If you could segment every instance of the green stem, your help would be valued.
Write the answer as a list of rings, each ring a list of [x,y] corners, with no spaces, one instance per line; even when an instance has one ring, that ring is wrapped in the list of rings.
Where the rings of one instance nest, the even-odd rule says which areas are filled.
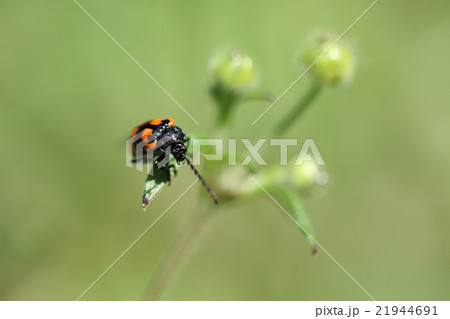
[[[219,110],[217,121],[220,127],[223,127],[227,125],[231,122],[231,118],[232,113],[234,110],[233,103],[229,101],[224,101],[221,103],[223,103]]]
[[[166,259],[163,262],[156,271],[155,279],[151,281],[149,286],[144,293],[143,300],[160,300],[161,297],[177,272],[183,264],[183,262],[191,250],[196,238],[202,227],[211,215],[207,210],[202,210],[193,214],[187,226],[174,245]]]
[[[217,122],[221,128],[230,123],[232,112],[234,111],[234,107],[238,99],[238,95],[235,94],[235,92],[226,90],[222,85],[216,83],[210,87],[210,93],[218,107]]]
[[[275,98],[274,98],[273,94],[263,91],[253,91],[243,96],[242,102],[255,101],[267,102],[271,103],[274,102]]]
[[[315,82],[311,87],[306,94],[284,119],[278,125],[275,130],[275,135],[281,135],[286,132],[289,127],[293,124],[314,100],[318,96],[321,91],[322,87],[320,83]]]
[[[301,199],[300,200],[299,196],[289,189],[282,187],[273,187],[273,190],[284,199],[292,210],[295,216],[290,216],[295,219],[299,226],[299,229],[303,234],[306,238],[310,246],[313,257],[317,253],[317,249],[316,242],[313,236],[315,236],[313,231],[312,224],[309,218]]]

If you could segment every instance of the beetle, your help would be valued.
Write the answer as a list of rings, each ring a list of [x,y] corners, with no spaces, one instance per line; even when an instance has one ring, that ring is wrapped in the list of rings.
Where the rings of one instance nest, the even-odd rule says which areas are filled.
[[[189,139],[181,128],[175,125],[175,121],[170,118],[165,119],[156,119],[142,123],[133,130],[131,136],[131,142],[132,152],[135,157],[132,162],[151,160],[157,169],[165,170],[170,184],[170,171],[171,165],[167,165],[168,161],[165,156],[170,153],[174,157],[178,164],[187,163],[202,183],[216,204],[218,204],[218,198],[206,182],[192,163],[186,156],[187,149],[185,144]],[[136,158],[136,155],[142,155],[142,157]],[[139,154],[137,154],[139,149]]]

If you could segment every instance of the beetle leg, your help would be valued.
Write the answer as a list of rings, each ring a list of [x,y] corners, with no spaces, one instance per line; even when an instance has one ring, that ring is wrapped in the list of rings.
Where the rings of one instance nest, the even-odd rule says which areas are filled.
[[[171,182],[171,176],[172,170],[175,176],[177,175],[177,171],[175,166],[176,165],[172,164],[164,168],[165,169],[167,173],[167,178],[170,186]]]
[[[165,154],[162,155],[156,158],[156,161],[155,159],[154,163],[158,168],[159,169],[165,169],[167,164],[166,162],[161,168],[160,166],[160,162],[164,160],[165,156]]]
[[[167,169],[166,168],[167,179],[170,187],[171,183],[171,175],[169,170]]]

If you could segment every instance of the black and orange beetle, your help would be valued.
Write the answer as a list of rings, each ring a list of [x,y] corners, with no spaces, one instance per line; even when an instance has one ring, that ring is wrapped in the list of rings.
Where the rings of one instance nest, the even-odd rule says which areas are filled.
[[[170,118],[165,119],[157,119],[142,123],[134,129],[131,135],[131,146],[134,157],[133,162],[150,160],[154,163],[156,168],[167,171],[168,180],[170,183],[170,175],[168,161],[165,154],[170,154],[174,157],[178,164],[182,164],[186,161],[191,168],[202,183],[216,204],[218,203],[217,197],[189,159],[186,156],[187,149],[185,143],[189,140],[183,130],[179,127],[175,126],[175,121]],[[142,157],[136,158],[137,155]]]

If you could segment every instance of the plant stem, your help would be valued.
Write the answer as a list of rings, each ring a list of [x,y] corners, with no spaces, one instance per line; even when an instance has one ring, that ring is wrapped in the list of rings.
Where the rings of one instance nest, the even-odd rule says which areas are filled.
[[[190,251],[200,230],[211,215],[207,210],[201,210],[193,215],[188,222],[184,232],[180,235],[166,259],[163,262],[158,268],[154,277],[149,286],[144,293],[143,298],[145,300],[159,300],[183,263],[183,261]]]
[[[322,87],[320,83],[314,82],[313,84],[304,96],[285,118],[279,123],[275,130],[276,135],[282,135],[296,120],[307,108],[311,104],[321,91]]]
[[[234,111],[234,107],[239,97],[234,91],[230,91],[225,88],[220,84],[216,83],[216,84],[210,87],[210,93],[218,107],[217,121],[218,125],[222,127],[230,123],[232,112]]]

